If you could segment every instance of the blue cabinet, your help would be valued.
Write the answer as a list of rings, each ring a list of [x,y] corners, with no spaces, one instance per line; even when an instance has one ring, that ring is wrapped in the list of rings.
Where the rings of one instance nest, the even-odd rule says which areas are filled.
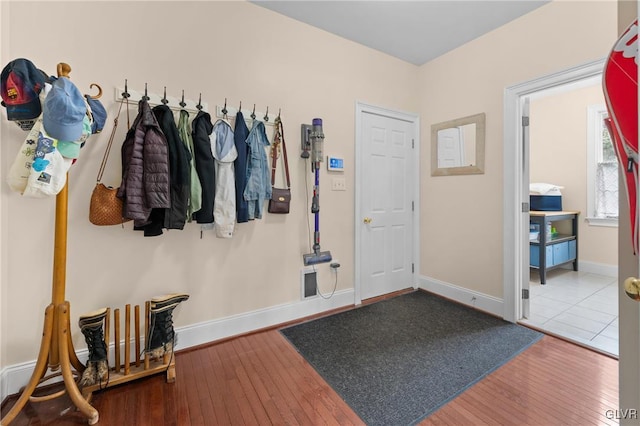
[[[553,259],[549,266],[553,266],[568,262],[569,258],[568,241],[560,243],[551,246],[553,249]]]
[[[530,255],[530,265],[534,267],[540,267],[540,250],[536,249],[531,244]],[[546,246],[545,249],[545,257],[548,263],[550,259],[553,259],[553,246]]]
[[[577,219],[580,212],[568,211],[551,212],[545,211],[530,211],[530,229],[534,230],[531,234],[530,238],[536,237],[530,241],[530,267],[539,269],[541,285],[546,283],[546,271],[551,268],[563,265],[568,263],[572,263],[574,272],[578,270],[578,254],[577,249],[578,227]],[[571,229],[570,233],[560,234],[550,234],[548,230],[551,228],[551,224],[560,222],[561,221],[571,221]]]

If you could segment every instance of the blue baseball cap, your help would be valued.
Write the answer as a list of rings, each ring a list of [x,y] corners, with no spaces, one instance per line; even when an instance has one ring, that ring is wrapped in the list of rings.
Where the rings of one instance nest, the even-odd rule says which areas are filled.
[[[80,150],[84,144],[86,140],[92,133],[92,123],[88,115],[85,114],[85,118],[83,120],[83,130],[82,134],[80,138],[74,141],[70,141],[58,140],[56,146],[62,156],[68,158],[75,159],[79,158],[80,154]]]
[[[74,141],[80,138],[83,132],[83,120],[87,113],[87,109],[84,98],[76,86],[66,77],[60,77],[53,83],[52,88],[45,99],[43,109],[43,125],[47,133],[56,139],[66,141]]]

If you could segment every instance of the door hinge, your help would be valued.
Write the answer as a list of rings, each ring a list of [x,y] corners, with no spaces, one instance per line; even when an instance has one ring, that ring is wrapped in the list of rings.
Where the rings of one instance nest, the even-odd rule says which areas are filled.
[[[411,210],[414,211],[414,201],[412,201],[411,206]]]
[[[523,202],[522,205],[522,212],[525,213],[529,212],[530,211],[530,207],[529,202]]]
[[[415,147],[415,141],[416,140],[412,139],[412,149],[416,148]]]
[[[411,266],[412,270],[412,273],[415,273],[415,266],[413,262]]]
[[[529,289],[522,289],[522,299],[529,299]]]
[[[529,116],[522,116],[522,126],[524,127],[529,126],[530,118]]]

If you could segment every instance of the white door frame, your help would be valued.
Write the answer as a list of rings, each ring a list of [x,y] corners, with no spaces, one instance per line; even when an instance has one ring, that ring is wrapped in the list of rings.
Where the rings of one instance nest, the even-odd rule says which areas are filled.
[[[354,284],[354,304],[359,305],[362,301],[362,286],[360,270],[361,266],[360,256],[361,252],[360,242],[361,238],[363,216],[361,186],[363,182],[362,169],[363,142],[362,121],[362,115],[366,113],[373,114],[406,121],[412,123],[415,143],[413,161],[413,175],[414,189],[413,193],[414,209],[412,217],[413,227],[413,244],[412,256],[415,267],[412,277],[414,288],[417,288],[418,279],[420,268],[420,224],[419,220],[420,216],[420,129],[420,122],[417,114],[394,110],[365,103],[360,101],[356,101],[355,108],[355,221]]]
[[[528,194],[530,185],[530,154],[531,150],[530,143],[530,127],[528,121],[530,118],[530,109],[531,99],[525,96],[519,98],[521,111],[522,122],[520,127],[521,131],[521,146],[523,151],[521,172],[522,174],[519,187],[522,194]],[[518,271],[520,279],[518,283],[520,290],[515,292],[522,295],[525,291],[529,292],[530,288],[529,280],[530,274],[528,266],[530,262],[531,245],[527,242],[529,241],[530,228],[521,230],[519,235],[522,236],[522,232],[526,232],[523,237],[525,242],[522,254],[523,258],[521,266]],[[520,299],[520,313],[517,319],[530,318],[530,299]],[[525,222],[530,222],[530,214],[520,218]]]
[[[503,141],[503,191],[504,195],[503,208],[503,290],[504,320],[515,322],[522,318],[521,301],[523,268],[530,262],[525,257],[525,233],[522,229],[528,229],[528,224],[524,223],[523,203],[529,203],[528,194],[523,194],[521,166],[526,159],[522,147],[522,127],[520,123],[522,115],[520,97],[537,91],[550,88],[597,75],[603,72],[605,59],[601,59],[505,88],[504,94]]]

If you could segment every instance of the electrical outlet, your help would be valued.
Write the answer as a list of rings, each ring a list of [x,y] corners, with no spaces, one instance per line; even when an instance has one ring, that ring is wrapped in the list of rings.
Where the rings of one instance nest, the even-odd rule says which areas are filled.
[[[345,178],[337,177],[333,178],[332,179],[332,185],[331,187],[332,191],[346,191],[346,182]]]

